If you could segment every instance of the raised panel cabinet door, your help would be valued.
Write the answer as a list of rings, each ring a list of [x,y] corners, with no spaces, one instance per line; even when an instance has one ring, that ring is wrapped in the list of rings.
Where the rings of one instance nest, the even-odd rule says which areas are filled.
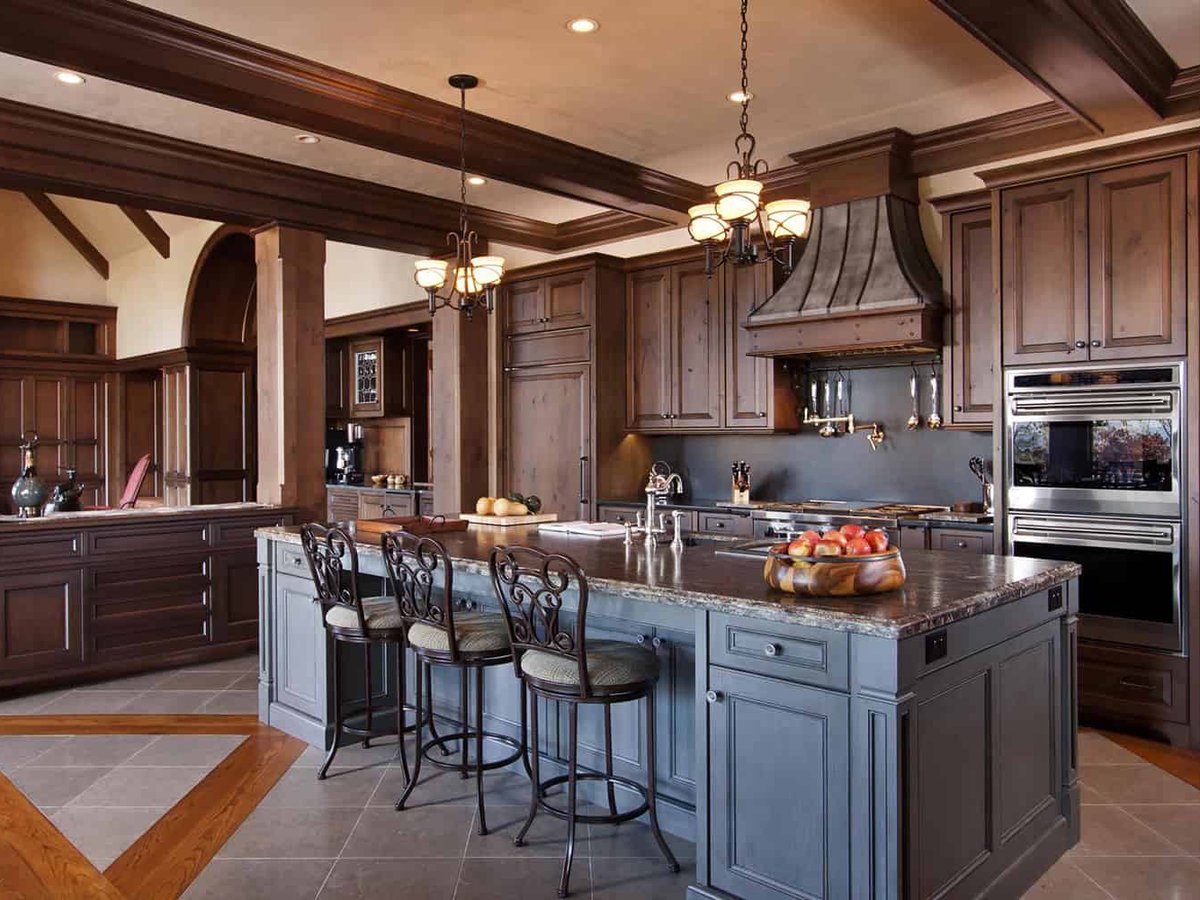
[[[1094,173],[1089,178],[1090,290],[1090,358],[1100,360],[1187,354],[1186,317],[1186,168],[1183,156]]]
[[[1004,190],[1001,194],[1001,300],[1003,324],[1003,357],[1006,364],[1047,363],[1086,360],[1088,343],[1087,226],[1087,178],[1076,177]]]
[[[359,516],[359,491],[352,488],[331,488],[327,488],[327,509],[329,521],[335,522],[352,520]]]
[[[717,667],[709,668],[710,701],[707,705],[709,746],[710,881],[714,887],[747,900],[778,900],[782,898],[841,898],[849,896],[849,696]]]
[[[21,475],[22,455],[18,448],[21,442],[27,414],[27,403],[26,379],[20,372],[0,372],[0,514],[14,514],[10,494],[12,482]]]
[[[672,285],[671,266],[663,266],[630,273],[627,278],[628,424],[631,430],[665,430],[670,428],[671,403],[670,376],[672,315],[671,308]]]
[[[992,427],[995,368],[994,344],[996,309],[993,281],[993,236],[991,207],[953,213],[949,218],[951,248],[949,282],[949,346],[945,355],[950,364],[949,409],[945,419],[949,425],[978,426],[983,430]]]
[[[105,478],[106,408],[104,383],[100,376],[78,376],[71,379],[69,385],[69,460],[78,471],[77,478],[85,487],[83,498],[85,503],[96,505],[103,502],[105,495]]]
[[[34,374],[29,377],[27,388],[31,401],[28,407],[30,414],[26,428],[37,432],[39,440],[36,457],[39,474],[45,479],[52,482],[57,476],[57,470],[66,467],[69,458],[68,453],[69,428],[68,423],[69,377],[50,374]]]
[[[691,805],[696,803],[696,692],[696,640],[694,634],[660,627],[655,629],[654,648],[660,660],[660,675],[656,690],[656,777],[659,793]]]
[[[527,281],[510,283],[504,289],[503,305],[505,334],[519,334],[544,330],[545,306],[545,279],[535,279]]]
[[[591,324],[595,290],[595,269],[589,269],[547,277],[544,283],[544,323],[547,328],[560,328],[582,326]]]
[[[325,358],[326,366],[326,384],[325,388],[326,408],[326,416],[330,418],[344,418],[348,415],[349,397],[349,379],[350,375],[347,343],[343,340],[328,340],[326,344]]]
[[[0,679],[7,675],[40,670],[47,671],[56,666],[68,666],[83,662],[81,570],[75,569],[29,574],[21,573],[5,575],[0,581]]]
[[[724,273],[726,351],[726,382],[724,425],[731,428],[770,429],[773,425],[773,411],[771,375],[771,359],[746,355],[750,345],[748,334],[742,325],[752,310],[766,298],[770,289],[771,268],[768,264],[731,268]]]
[[[673,295],[672,324],[672,354],[670,374],[672,397],[670,424],[673,429],[718,429],[722,423],[723,403],[722,376],[724,365],[719,287],[718,281],[706,275],[702,263],[672,266]]]
[[[591,368],[588,364],[509,371],[504,378],[505,447],[503,470],[505,490],[540,496],[544,513],[557,513],[562,520],[590,519],[592,498],[591,419]]]
[[[329,658],[328,644],[320,605],[314,598],[314,589],[311,580],[277,573],[275,577],[275,590],[273,594],[274,654],[275,669],[272,701],[319,721],[324,721],[329,685],[327,677]]]

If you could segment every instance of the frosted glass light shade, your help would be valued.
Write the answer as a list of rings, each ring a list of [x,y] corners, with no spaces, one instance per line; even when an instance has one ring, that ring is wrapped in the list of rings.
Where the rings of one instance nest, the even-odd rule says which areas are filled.
[[[728,227],[724,220],[717,214],[716,204],[712,203],[694,205],[688,210],[689,218],[688,231],[693,240],[703,243],[709,241],[718,242],[724,240],[728,232]]]
[[[498,284],[503,276],[505,261],[504,257],[494,256],[478,256],[471,259],[475,279],[481,286],[487,286]]]
[[[782,199],[769,202],[764,207],[768,230],[772,238],[786,239],[803,238],[807,235],[811,221],[811,205],[809,201],[796,199]]]
[[[736,179],[717,184],[715,191],[717,195],[716,210],[719,216],[727,222],[752,219],[757,215],[763,185],[760,181],[749,179]]]
[[[457,268],[455,272],[454,283],[455,289],[460,295],[475,294],[482,292],[482,286],[478,280],[475,271],[471,266]]]
[[[414,276],[417,284],[424,289],[439,289],[445,284],[447,271],[447,261],[434,259],[420,259],[414,264],[415,268]]]

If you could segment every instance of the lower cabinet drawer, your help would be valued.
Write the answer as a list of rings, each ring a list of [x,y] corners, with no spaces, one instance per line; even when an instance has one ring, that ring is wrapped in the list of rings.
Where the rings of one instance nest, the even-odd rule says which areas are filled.
[[[750,517],[738,515],[700,512],[698,530],[704,532],[745,536],[751,536],[753,531]]]
[[[1101,717],[1130,718],[1184,723],[1188,722],[1187,699],[1187,660],[1154,653],[1119,650],[1081,642],[1079,646],[1078,681],[1079,704],[1083,715],[1092,714]]]
[[[955,550],[978,554],[987,554],[992,552],[993,546],[993,539],[991,531],[978,531],[954,529],[934,528],[930,530],[930,549],[937,550]]]
[[[302,545],[279,542],[276,545],[276,556],[275,563],[276,569],[280,572],[306,579],[311,579],[311,573]]]
[[[709,618],[709,656],[712,664],[806,684],[845,690],[849,687],[849,641],[846,633],[764,620],[713,613]]]

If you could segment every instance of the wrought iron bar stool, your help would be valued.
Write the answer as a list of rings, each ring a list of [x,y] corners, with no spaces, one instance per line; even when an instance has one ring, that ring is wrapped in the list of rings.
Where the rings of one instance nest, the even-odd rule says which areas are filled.
[[[371,646],[393,644],[397,647],[397,699],[395,728],[403,771],[408,779],[408,764],[403,735],[415,726],[406,726],[404,645],[405,625],[394,597],[385,596],[361,597],[359,587],[358,553],[352,536],[343,527],[308,524],[301,527],[301,540],[322,610],[326,631],[334,641],[333,682],[334,737],[332,745],[318,773],[318,779],[325,779],[339,748],[343,734],[361,737],[363,746],[368,748],[371,738],[394,732],[374,730],[375,711],[372,700]],[[365,702],[361,705],[345,710],[342,694],[340,657],[343,643],[363,646],[365,665]],[[365,727],[351,726],[347,722],[365,714]]]
[[[540,808],[568,823],[566,845],[558,896],[567,897],[574,851],[576,823],[617,824],[648,814],[651,831],[672,873],[681,870],[658,825],[655,791],[655,686],[659,676],[658,660],[651,649],[619,641],[586,641],[588,589],[586,575],[572,558],[531,547],[495,547],[488,558],[492,581],[506,621],[517,675],[534,697],[530,715],[531,771],[531,799],[527,819],[513,842],[520,847]],[[647,786],[612,772],[611,706],[645,698],[646,708],[647,756]],[[538,696],[566,704],[568,711],[568,773],[541,781],[538,760]],[[600,773],[578,771],[578,709],[580,704],[604,705],[606,772]],[[577,814],[577,783],[582,780],[604,781],[608,792],[608,815]],[[618,813],[614,793],[615,785],[637,792],[642,802],[636,808]],[[573,625],[560,624],[564,596],[574,589],[579,597]],[[565,811],[547,801],[547,791],[565,782],[567,786],[567,806]]]
[[[485,731],[483,716],[484,671],[487,667],[509,663],[513,656],[503,618],[493,613],[455,611],[453,599],[453,568],[445,547],[432,537],[397,531],[383,534],[382,547],[385,565],[400,612],[408,629],[408,643],[416,655],[416,696],[420,698],[424,684],[432,738],[423,742],[422,719],[417,718],[416,751],[411,779],[406,772],[406,785],[394,808],[402,810],[418,783],[423,758],[437,767],[457,769],[464,779],[474,773],[476,784],[479,835],[487,835],[482,775],[487,771],[505,768],[521,759],[529,770],[526,737],[527,695],[522,685],[520,740]],[[460,731],[439,736],[432,726],[432,671],[434,666],[458,668],[460,675]],[[512,749],[512,753],[488,762],[482,753],[485,739]],[[459,743],[459,760],[453,763],[430,754],[435,748],[448,755],[448,743]],[[474,728],[468,722],[468,675],[474,673]],[[442,573],[442,585],[435,584],[438,571]],[[473,759],[467,748],[474,743]]]

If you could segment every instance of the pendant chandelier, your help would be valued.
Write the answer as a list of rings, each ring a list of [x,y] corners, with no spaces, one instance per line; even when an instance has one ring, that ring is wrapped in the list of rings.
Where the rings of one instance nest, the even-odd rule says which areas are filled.
[[[737,157],[727,165],[727,180],[715,187],[716,201],[690,207],[688,228],[691,238],[704,246],[706,273],[711,276],[716,269],[728,263],[739,266],[749,265],[770,260],[779,264],[787,276],[793,269],[797,243],[807,236],[811,219],[810,202],[797,199],[781,199],[762,204],[763,177],[769,169],[765,160],[753,158],[756,140],[748,130],[748,109],[751,98],[748,80],[748,0],[741,0],[741,91],[730,99],[741,98],[740,133],[733,143]],[[761,249],[750,231],[756,225],[762,241]]]
[[[460,198],[459,231],[447,234],[447,245],[453,248],[453,273],[449,271],[449,261],[445,259],[425,258],[415,262],[415,282],[426,291],[431,317],[439,308],[448,308],[465,313],[468,320],[479,307],[489,314],[495,310],[496,289],[503,277],[505,260],[498,256],[474,255],[478,237],[468,224],[466,150],[466,91],[478,86],[478,77],[466,74],[456,74],[449,77],[449,84],[460,91]]]

